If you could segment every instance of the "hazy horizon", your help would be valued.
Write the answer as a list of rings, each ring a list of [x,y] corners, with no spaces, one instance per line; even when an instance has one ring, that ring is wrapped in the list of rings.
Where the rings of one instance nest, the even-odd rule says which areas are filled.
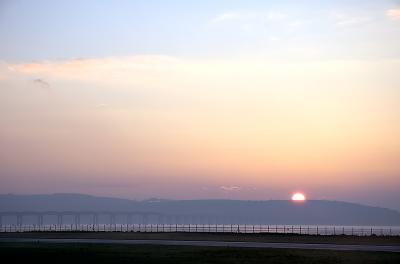
[[[103,224],[110,224],[110,214],[119,215],[119,223],[139,223],[144,220],[143,215],[148,214],[153,216],[151,223],[188,224],[202,223],[237,224],[266,224],[329,225],[393,226],[400,227],[400,211],[379,207],[375,207],[354,203],[323,200],[294,201],[288,200],[208,200],[129,200],[116,198],[91,196],[78,194],[58,194],[56,195],[0,195],[0,217],[3,223],[15,224],[16,215],[25,214],[25,223],[38,224],[38,213],[47,218],[47,224],[55,222],[55,214],[64,215],[68,218],[71,214],[81,214],[86,223],[93,223],[93,214],[101,215]],[[129,214],[136,215],[138,219],[134,222],[123,216]]]
[[[32,194],[51,193],[78,193],[143,200],[153,197],[175,199],[289,200],[294,192],[303,192],[308,199],[345,201],[400,210],[400,2],[396,0],[304,1],[242,1],[230,0],[189,2],[176,0],[166,1],[4,1],[0,5],[0,193]]]

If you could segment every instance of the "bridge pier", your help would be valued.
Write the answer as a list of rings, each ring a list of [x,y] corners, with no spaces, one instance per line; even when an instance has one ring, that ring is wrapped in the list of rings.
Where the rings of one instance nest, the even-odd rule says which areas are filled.
[[[148,222],[148,216],[146,215],[142,215],[142,224],[147,224]]]
[[[173,217],[175,225],[176,224],[180,224],[180,216],[179,215],[174,215]]]
[[[76,226],[80,224],[80,214],[78,213],[74,215],[74,222]]]
[[[63,215],[62,214],[58,214],[57,217],[57,223],[59,226],[63,225]]]
[[[110,223],[111,225],[115,225],[116,223],[116,218],[115,214],[111,213],[110,216]]]
[[[157,215],[157,224],[162,224],[163,222],[163,216],[161,215]]]
[[[17,226],[22,226],[23,221],[22,217],[24,216],[21,214],[17,214]]]
[[[38,214],[38,225],[41,226],[43,225],[43,214]]]
[[[98,225],[99,222],[98,219],[99,218],[97,213],[94,213],[93,216],[93,225]]]

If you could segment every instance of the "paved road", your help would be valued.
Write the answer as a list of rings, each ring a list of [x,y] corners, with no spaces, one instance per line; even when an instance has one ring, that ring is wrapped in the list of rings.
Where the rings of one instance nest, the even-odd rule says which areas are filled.
[[[322,249],[327,250],[354,251],[375,251],[396,252],[400,253],[400,245],[356,245],[322,244],[298,243],[274,243],[252,242],[234,242],[212,241],[189,241],[167,240],[122,240],[100,239],[44,239],[22,238],[0,238],[0,242],[23,242],[56,243],[79,243],[102,244],[115,244],[138,245],[164,245],[200,246],[223,247],[261,248],[272,248],[295,249]]]

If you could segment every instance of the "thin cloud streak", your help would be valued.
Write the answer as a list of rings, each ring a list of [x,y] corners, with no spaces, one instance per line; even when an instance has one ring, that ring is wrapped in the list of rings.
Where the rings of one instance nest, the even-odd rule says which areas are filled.
[[[50,84],[42,79],[40,78],[36,78],[38,79],[34,79],[33,82],[36,85],[40,86],[41,88],[48,89],[50,88]]]
[[[233,11],[229,11],[231,12],[226,12],[218,15],[210,20],[210,23],[213,24],[229,22],[234,22],[238,21],[243,22],[257,22],[259,23],[267,21],[282,20],[286,19],[288,16],[287,14],[280,12],[275,12],[271,11],[265,12],[255,12]]]
[[[400,20],[400,8],[394,8],[396,9],[391,9],[387,10],[386,14],[390,19],[395,20]]]
[[[220,189],[222,189],[224,191],[229,192],[233,192],[240,191],[242,188],[238,186],[221,186]]]
[[[333,16],[336,21],[336,25],[339,26],[343,27],[348,26],[355,26],[364,24],[368,22],[372,21],[372,18],[367,16],[360,16],[352,15],[341,13],[335,13]]]

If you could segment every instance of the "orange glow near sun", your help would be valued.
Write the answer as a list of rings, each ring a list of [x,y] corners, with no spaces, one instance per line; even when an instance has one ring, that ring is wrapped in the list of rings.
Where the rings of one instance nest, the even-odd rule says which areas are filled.
[[[292,201],[299,202],[305,201],[306,199],[305,195],[302,193],[298,193],[300,192],[293,194],[292,199]]]

